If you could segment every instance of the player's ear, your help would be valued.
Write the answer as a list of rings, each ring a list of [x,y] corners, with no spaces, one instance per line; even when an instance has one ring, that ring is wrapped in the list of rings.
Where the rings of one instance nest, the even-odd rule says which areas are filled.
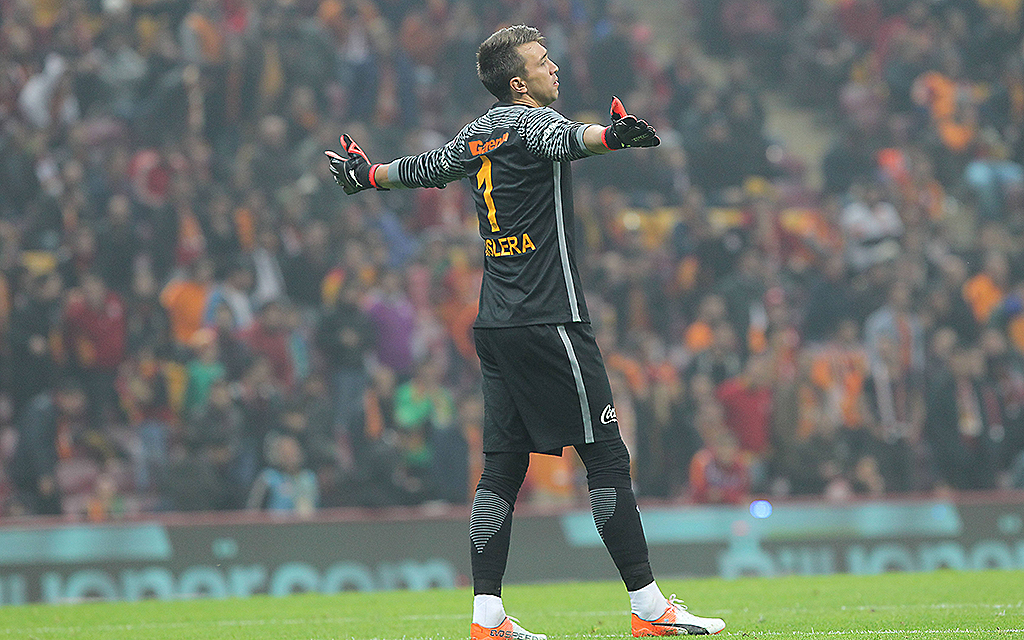
[[[511,97],[513,99],[519,95],[527,93],[528,90],[526,82],[520,76],[515,76],[510,79],[509,84],[511,91]]]

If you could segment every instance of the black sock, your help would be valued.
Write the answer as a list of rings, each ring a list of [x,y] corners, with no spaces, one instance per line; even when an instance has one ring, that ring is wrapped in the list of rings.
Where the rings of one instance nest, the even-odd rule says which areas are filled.
[[[653,582],[653,574],[649,564],[648,549],[634,495],[631,488],[614,487],[599,487],[590,489],[590,500],[596,527],[613,560],[628,591],[635,591]]]
[[[576,446],[576,448],[586,468],[593,516],[599,533],[628,591],[634,591],[654,582],[653,574],[650,567],[648,549],[629,475],[629,457],[627,449],[621,439]]]
[[[502,579],[506,566],[510,537],[512,507],[498,495],[486,489],[478,489],[475,495],[471,512],[470,531],[474,595],[488,594],[500,596]]]
[[[506,568],[514,504],[529,463],[529,453],[487,453],[485,457],[484,469],[473,501],[470,523],[471,561],[475,596],[485,594],[500,596],[502,579]]]

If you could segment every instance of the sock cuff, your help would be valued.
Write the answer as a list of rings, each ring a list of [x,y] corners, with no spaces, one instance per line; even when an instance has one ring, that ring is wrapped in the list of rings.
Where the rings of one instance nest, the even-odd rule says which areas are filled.
[[[620,574],[628,591],[638,591],[647,588],[652,588],[661,596],[660,590],[655,583],[653,578],[653,574],[648,560],[644,560],[630,566],[625,566],[620,569]]]
[[[660,589],[657,585],[655,580],[652,579],[649,583],[641,587],[629,590],[630,595],[642,593],[647,594],[658,593],[659,595],[661,594]]]

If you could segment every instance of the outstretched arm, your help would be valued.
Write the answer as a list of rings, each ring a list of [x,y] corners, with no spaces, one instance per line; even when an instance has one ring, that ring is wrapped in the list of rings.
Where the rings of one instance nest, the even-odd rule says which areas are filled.
[[[329,159],[331,172],[348,195],[367,189],[388,190],[394,188],[436,187],[442,188],[448,183],[465,177],[465,170],[460,160],[461,152],[465,139],[465,128],[456,138],[439,148],[414,156],[409,156],[383,164],[373,164],[353,140],[346,134],[341,137],[343,152],[325,151]]]
[[[574,160],[591,155],[606,153],[613,150],[631,147],[651,147],[660,144],[655,129],[645,121],[628,114],[618,98],[613,98],[610,110],[611,125],[607,126],[574,122],[549,109],[529,110],[522,118],[520,132],[528,149],[537,156],[558,161]]]
[[[468,125],[452,140],[442,147],[414,156],[409,156],[384,164],[372,164],[356,143],[346,134],[342,136],[343,152],[326,151],[335,179],[349,195],[371,188],[386,190],[393,188],[440,187],[466,176],[461,157],[468,134]],[[561,161],[570,160],[623,148],[656,146],[661,143],[654,128],[645,121],[627,113],[620,100],[616,96],[612,101],[610,110],[611,124],[607,126],[575,123],[549,109],[539,110],[522,122],[523,127],[521,131],[527,147],[537,155]]]

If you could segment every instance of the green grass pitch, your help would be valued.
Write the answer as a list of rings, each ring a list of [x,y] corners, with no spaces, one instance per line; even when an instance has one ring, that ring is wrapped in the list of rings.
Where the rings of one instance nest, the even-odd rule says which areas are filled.
[[[677,593],[697,615],[724,617],[728,627],[717,637],[776,638],[907,638],[915,639],[1024,638],[1024,571],[953,572],[871,575],[867,576],[790,577],[765,579],[658,581],[664,591]],[[40,640],[195,640],[468,639],[472,593],[465,589],[418,592],[347,593],[335,595],[305,594],[282,598],[258,597],[243,599],[27,606],[0,608],[0,637]],[[557,584],[505,587],[505,608],[528,629],[556,638],[629,638],[628,601],[620,583],[561,583]]]

